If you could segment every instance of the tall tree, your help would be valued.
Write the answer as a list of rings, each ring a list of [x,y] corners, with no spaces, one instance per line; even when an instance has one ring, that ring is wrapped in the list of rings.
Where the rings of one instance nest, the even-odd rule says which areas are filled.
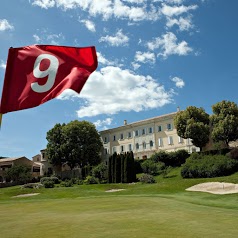
[[[67,124],[59,125],[61,124],[56,124],[54,128],[50,130],[47,134],[47,138],[48,142],[47,147],[47,154],[51,163],[57,165],[63,162],[66,162],[72,170],[76,165],[83,167],[86,165],[97,165],[100,161],[100,153],[102,146],[100,136],[95,127],[92,123],[85,121],[79,121],[75,120]]]
[[[209,124],[210,120],[209,121],[209,116],[205,111],[203,108],[198,108],[194,106],[189,106],[183,111],[178,112],[175,117],[174,122],[177,132],[179,136],[185,139],[189,138],[192,139],[192,143],[196,146],[200,148],[200,150],[209,142],[209,138],[210,130]]]
[[[212,131],[212,138],[214,142],[218,142],[220,141],[224,142],[227,147],[229,147],[229,142],[234,141],[238,139],[238,107],[236,103],[229,101],[224,100],[222,101],[217,103],[212,106],[213,114],[211,117]]]
[[[47,132],[47,134],[46,138],[48,142],[47,144],[47,148],[46,149],[48,158],[51,164],[57,168],[57,170],[61,170],[61,166],[64,161],[65,163],[65,155],[63,151],[64,137],[62,133],[62,128],[66,125],[64,124],[57,123],[52,129]]]

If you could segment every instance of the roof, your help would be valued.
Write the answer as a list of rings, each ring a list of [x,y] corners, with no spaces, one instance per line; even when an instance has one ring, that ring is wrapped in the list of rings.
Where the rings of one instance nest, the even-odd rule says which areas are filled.
[[[173,116],[177,114],[177,112],[173,112],[171,113],[162,115],[155,117],[150,118],[138,121],[132,123],[128,123],[125,125],[120,126],[118,127],[105,130],[99,132],[102,133],[109,132],[115,130],[127,127],[136,126],[140,124],[147,123],[151,121],[154,121],[158,119],[166,119],[168,117]]]
[[[10,162],[23,158],[24,158],[28,159],[24,156],[21,157],[9,158],[0,159],[0,163],[3,162]]]

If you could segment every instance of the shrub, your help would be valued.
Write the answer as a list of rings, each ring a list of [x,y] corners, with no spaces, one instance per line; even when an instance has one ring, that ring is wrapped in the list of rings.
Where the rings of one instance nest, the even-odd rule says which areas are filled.
[[[85,184],[98,184],[99,182],[100,181],[96,178],[92,176],[87,176],[85,180],[84,181]]]
[[[44,187],[47,188],[53,188],[54,186],[54,182],[51,180],[47,180],[43,182]]]
[[[107,181],[108,173],[108,169],[105,163],[100,163],[100,164],[94,167],[93,166],[92,172],[92,176],[96,178],[101,182],[99,183],[104,183],[102,182]]]
[[[42,177],[40,180],[41,183],[44,184],[44,182],[49,181],[51,181],[55,184],[59,184],[60,182],[58,178],[56,177]]]
[[[226,176],[231,174],[237,171],[238,169],[238,161],[232,159],[226,156],[222,155],[208,155],[204,156],[196,154],[194,154],[187,160],[183,167],[181,171],[181,174],[183,178],[204,178],[213,177]]]
[[[150,159],[148,159],[144,161],[141,165],[142,169],[144,173],[154,175],[158,173],[158,167],[157,163]]]
[[[141,166],[142,162],[141,160],[140,160],[135,160],[134,163],[135,168],[135,172],[136,174],[144,172],[143,171]]]
[[[142,174],[142,175],[139,179],[140,182],[145,183],[155,183],[156,182],[153,176],[149,174]]]
[[[74,183],[74,182],[71,178],[70,180],[66,180],[62,182],[61,183],[60,185],[64,187],[72,187]]]
[[[21,189],[22,188],[27,188],[38,189],[42,187],[43,187],[43,185],[39,183],[29,183],[22,185]]]

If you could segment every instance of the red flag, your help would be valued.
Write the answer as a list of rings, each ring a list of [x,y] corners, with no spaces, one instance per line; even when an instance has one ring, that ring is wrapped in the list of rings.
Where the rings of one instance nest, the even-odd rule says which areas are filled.
[[[19,48],[10,48],[9,50],[3,90],[0,109],[0,113],[4,113],[35,107],[48,101],[56,97],[66,89],[71,89],[79,93],[83,87],[88,77],[97,67],[97,59],[95,46],[82,48],[62,46],[42,45],[33,45]]]

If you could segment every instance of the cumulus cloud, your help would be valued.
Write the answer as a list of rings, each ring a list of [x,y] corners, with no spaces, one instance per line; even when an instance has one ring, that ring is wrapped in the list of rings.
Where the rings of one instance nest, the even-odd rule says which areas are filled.
[[[153,50],[157,50],[159,51],[158,56],[162,56],[165,58],[166,58],[170,55],[186,55],[194,50],[190,47],[189,47],[187,42],[186,41],[182,41],[178,43],[177,42],[178,39],[177,38],[175,34],[171,32],[169,32],[160,37],[158,37],[154,39],[154,40],[147,43],[148,48],[153,51]]]
[[[88,30],[92,32],[96,32],[95,24],[91,21],[89,20],[80,20],[80,22],[84,24]]]
[[[110,36],[108,35],[104,37],[101,37],[99,40],[99,42],[105,42],[112,46],[120,46],[127,45],[128,41],[129,43],[129,38],[124,34],[123,33],[121,28],[120,30],[118,30],[114,36]]]
[[[95,122],[92,123],[97,127],[95,128],[106,130],[104,129],[108,129],[107,125],[108,126],[110,126],[112,123],[113,119],[111,118],[107,118],[104,120],[98,120]]]
[[[9,23],[6,19],[0,19],[0,31],[13,30],[14,28],[14,26]]]
[[[117,0],[76,0],[32,0],[32,5],[38,6],[45,9],[51,8],[56,6],[65,10],[80,8],[83,10],[88,12],[90,16],[95,16],[100,15],[105,21],[112,17],[134,21],[151,20],[156,21],[159,17],[160,13],[153,4],[147,4],[142,0],[129,0],[125,1]]]
[[[190,16],[185,18],[183,17],[181,17],[178,19],[167,17],[166,27],[167,26],[169,28],[174,27],[172,26],[176,25],[178,26],[180,31],[187,31],[194,27],[193,26],[192,21]]]
[[[0,60],[0,68],[5,69],[6,69],[6,63],[2,60]]]
[[[183,88],[185,86],[185,82],[180,78],[178,77],[174,77],[171,79],[174,83],[175,82],[176,87],[181,88]]]
[[[184,13],[186,13],[190,11],[190,10],[194,10],[198,7],[197,5],[183,6],[185,5],[177,6],[171,6],[164,4],[162,4],[162,6],[161,10],[162,14],[168,17],[178,16]]]
[[[155,63],[155,54],[150,52],[145,52],[137,51],[135,56],[135,60],[136,62],[147,63]]]
[[[63,42],[65,38],[63,34],[61,33],[55,34],[48,31],[48,29],[42,29],[38,34],[34,34],[33,37],[35,41],[38,44],[42,44],[40,43],[46,44],[59,45]]]
[[[74,97],[80,98],[84,100],[84,104],[77,112],[79,118],[85,117],[96,116],[102,114],[115,114],[121,112],[135,111],[137,112],[148,109],[153,109],[161,107],[172,102],[173,92],[171,91],[166,91],[163,85],[161,85],[154,79],[150,76],[137,75],[132,72],[118,68],[118,67],[109,66],[102,69],[98,73],[97,71],[92,74],[79,95],[70,90],[65,91],[57,98],[62,99],[68,99]]]
[[[115,65],[115,62],[111,61],[110,61],[107,59],[105,57],[101,52],[97,52],[97,54],[98,62],[104,65],[108,65],[106,66],[111,65]]]

